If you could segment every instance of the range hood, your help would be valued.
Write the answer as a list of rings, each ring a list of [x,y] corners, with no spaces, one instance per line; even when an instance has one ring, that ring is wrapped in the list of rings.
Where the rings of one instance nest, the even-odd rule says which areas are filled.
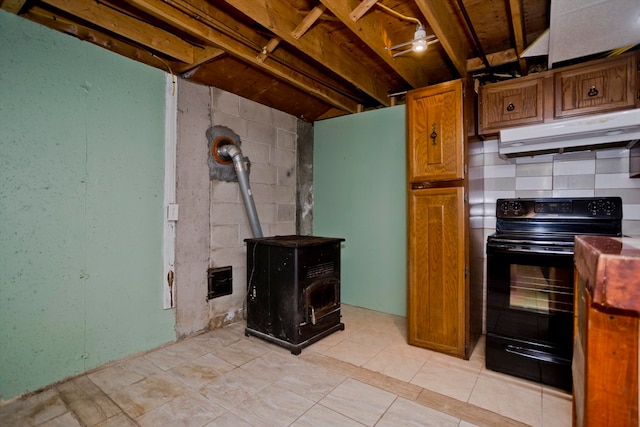
[[[507,129],[500,131],[499,154],[505,157],[513,157],[586,150],[619,146],[629,146],[640,139],[640,109],[633,109],[597,115],[586,116],[572,119],[554,121],[549,123],[525,126]]]

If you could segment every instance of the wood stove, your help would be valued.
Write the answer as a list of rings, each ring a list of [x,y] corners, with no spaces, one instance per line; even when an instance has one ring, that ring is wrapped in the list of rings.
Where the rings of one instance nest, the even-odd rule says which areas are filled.
[[[247,245],[247,326],[244,333],[248,336],[253,335],[286,348],[296,355],[305,347],[338,330],[344,330],[344,325],[340,320],[340,247],[344,239],[307,236],[290,235],[261,238],[244,239]]]

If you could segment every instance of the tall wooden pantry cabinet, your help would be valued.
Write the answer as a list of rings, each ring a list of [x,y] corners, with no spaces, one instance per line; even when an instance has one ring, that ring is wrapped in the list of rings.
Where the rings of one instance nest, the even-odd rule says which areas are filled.
[[[481,281],[470,281],[469,251],[469,210],[466,150],[466,129],[463,115],[464,105],[464,80],[457,80],[408,92],[406,102],[407,120],[408,230],[408,340],[409,344],[468,359],[480,335],[482,326],[482,296]]]

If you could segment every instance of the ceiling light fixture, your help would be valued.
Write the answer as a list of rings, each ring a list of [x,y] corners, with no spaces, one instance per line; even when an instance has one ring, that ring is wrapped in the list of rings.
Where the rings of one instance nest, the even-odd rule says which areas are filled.
[[[399,52],[393,53],[394,58],[409,52],[422,52],[426,51],[429,45],[438,41],[435,37],[435,35],[429,35],[427,36],[423,24],[418,24],[412,40],[394,45],[389,47],[385,47],[385,50],[392,51],[403,47],[410,46],[410,48]]]
[[[396,57],[409,52],[422,52],[426,51],[429,45],[438,41],[435,35],[431,35],[427,36],[424,25],[416,18],[405,16],[386,6],[381,3],[375,3],[380,7],[399,18],[417,23],[416,31],[412,40],[391,46],[385,46],[385,50],[392,51],[399,48],[411,45],[411,48],[399,52],[393,53],[392,57]]]

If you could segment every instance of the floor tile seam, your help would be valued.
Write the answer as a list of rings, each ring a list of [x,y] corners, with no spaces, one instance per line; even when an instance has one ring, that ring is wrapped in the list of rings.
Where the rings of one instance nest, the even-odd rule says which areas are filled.
[[[100,422],[104,422],[121,414],[131,421],[136,425],[138,424],[120,405],[111,398],[111,396],[104,391],[87,376],[87,377],[100,391],[108,401],[118,408],[120,412],[104,419]],[[70,407],[71,402],[64,398],[64,394],[59,392],[58,386],[61,384],[56,384],[55,389],[58,394],[68,410],[74,417],[82,427],[86,425],[82,420],[79,414],[74,410]],[[91,402],[95,402],[92,395],[90,399]]]
[[[345,369],[339,365],[349,365],[354,372],[346,375],[361,382],[388,392],[444,414],[449,415],[455,418],[476,424],[481,427],[492,427],[499,425],[506,427],[523,427],[527,425],[511,418],[491,411],[487,409],[450,397],[432,390],[429,390],[417,385],[408,383],[369,369],[351,364],[350,363],[321,354],[315,353],[316,356],[310,356],[311,362],[333,370],[333,366],[340,368],[340,372]],[[479,415],[469,417],[460,413],[464,411],[454,409],[461,406],[473,413],[479,413],[493,419],[492,423],[488,424],[482,424],[482,419]],[[420,399],[426,394],[434,395],[438,396],[438,400],[443,400],[449,402],[445,405],[437,405],[428,400]],[[390,387],[384,384],[389,382],[397,384],[402,383],[404,387],[415,389],[408,392]],[[384,377],[373,382],[370,377]],[[479,420],[481,424],[477,424]]]
[[[536,392],[536,393],[540,392],[540,397],[542,400],[544,396],[543,385],[527,379],[513,376],[489,369],[483,366],[479,374],[484,377],[489,379],[507,383],[512,386],[521,387],[529,389]]]
[[[394,399],[391,403],[383,412],[378,418],[374,424],[372,425],[376,426],[384,417],[391,408],[398,400],[398,399],[402,398],[402,396],[396,395]]]
[[[482,370],[479,370],[476,374],[473,385],[466,400],[466,403],[470,404],[470,400],[474,390],[477,385],[480,375],[480,371]]]
[[[319,401],[305,412],[305,414],[317,406],[321,406],[326,409],[333,412],[338,414],[355,422],[361,425],[366,426],[366,425],[350,416],[350,415],[339,412],[323,404]],[[298,421],[304,414],[299,417],[294,422],[289,425],[291,425]]]

